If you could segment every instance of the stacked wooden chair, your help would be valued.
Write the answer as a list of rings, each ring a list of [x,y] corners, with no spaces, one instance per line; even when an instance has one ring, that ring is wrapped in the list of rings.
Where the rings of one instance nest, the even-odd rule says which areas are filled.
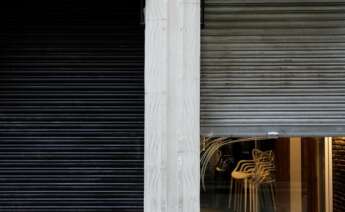
[[[235,212],[259,212],[260,208],[259,203],[260,188],[265,185],[269,187],[271,196],[272,204],[274,211],[276,211],[275,188],[275,168],[274,155],[272,151],[266,151],[264,152],[257,149],[253,149],[252,154],[253,160],[243,160],[239,161],[237,165],[231,174],[230,190],[229,195],[229,207]]]

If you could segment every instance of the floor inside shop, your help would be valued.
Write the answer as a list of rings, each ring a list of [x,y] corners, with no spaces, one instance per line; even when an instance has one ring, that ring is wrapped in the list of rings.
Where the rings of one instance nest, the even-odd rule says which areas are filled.
[[[220,209],[216,209],[204,208],[200,211],[203,212],[224,212]]]

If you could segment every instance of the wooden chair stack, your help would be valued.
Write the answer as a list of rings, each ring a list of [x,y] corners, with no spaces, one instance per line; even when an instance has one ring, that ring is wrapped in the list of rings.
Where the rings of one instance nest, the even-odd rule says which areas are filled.
[[[253,149],[252,154],[253,160],[243,160],[239,161],[237,165],[231,174],[230,190],[229,197],[229,207],[235,212],[259,212],[260,208],[259,205],[259,189],[264,185],[269,186],[272,204],[274,211],[276,211],[275,188],[275,168],[274,155],[272,151],[266,151],[264,152],[257,149]]]

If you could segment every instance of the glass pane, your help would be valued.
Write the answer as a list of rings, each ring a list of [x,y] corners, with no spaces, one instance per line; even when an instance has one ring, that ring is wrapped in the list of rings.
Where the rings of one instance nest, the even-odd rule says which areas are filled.
[[[224,211],[235,212],[239,211],[243,212],[254,211],[274,212],[297,211],[309,212],[324,211],[324,153],[323,146],[324,138],[302,138],[298,137],[290,138],[239,138],[201,137],[201,212],[220,212]]]
[[[336,212],[341,212],[345,211],[345,202],[344,204],[345,198],[344,192],[345,188],[345,137],[338,137],[333,139],[333,160],[333,211]]]

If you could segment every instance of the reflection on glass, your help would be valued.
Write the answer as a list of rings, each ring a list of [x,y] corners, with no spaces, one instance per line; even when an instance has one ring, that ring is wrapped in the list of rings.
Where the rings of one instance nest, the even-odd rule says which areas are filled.
[[[258,212],[313,211],[311,212],[321,211],[322,205],[323,172],[321,148],[322,138],[223,138],[219,137],[207,138],[203,137],[201,140],[201,202],[202,212],[220,212],[224,211],[235,212]]]

